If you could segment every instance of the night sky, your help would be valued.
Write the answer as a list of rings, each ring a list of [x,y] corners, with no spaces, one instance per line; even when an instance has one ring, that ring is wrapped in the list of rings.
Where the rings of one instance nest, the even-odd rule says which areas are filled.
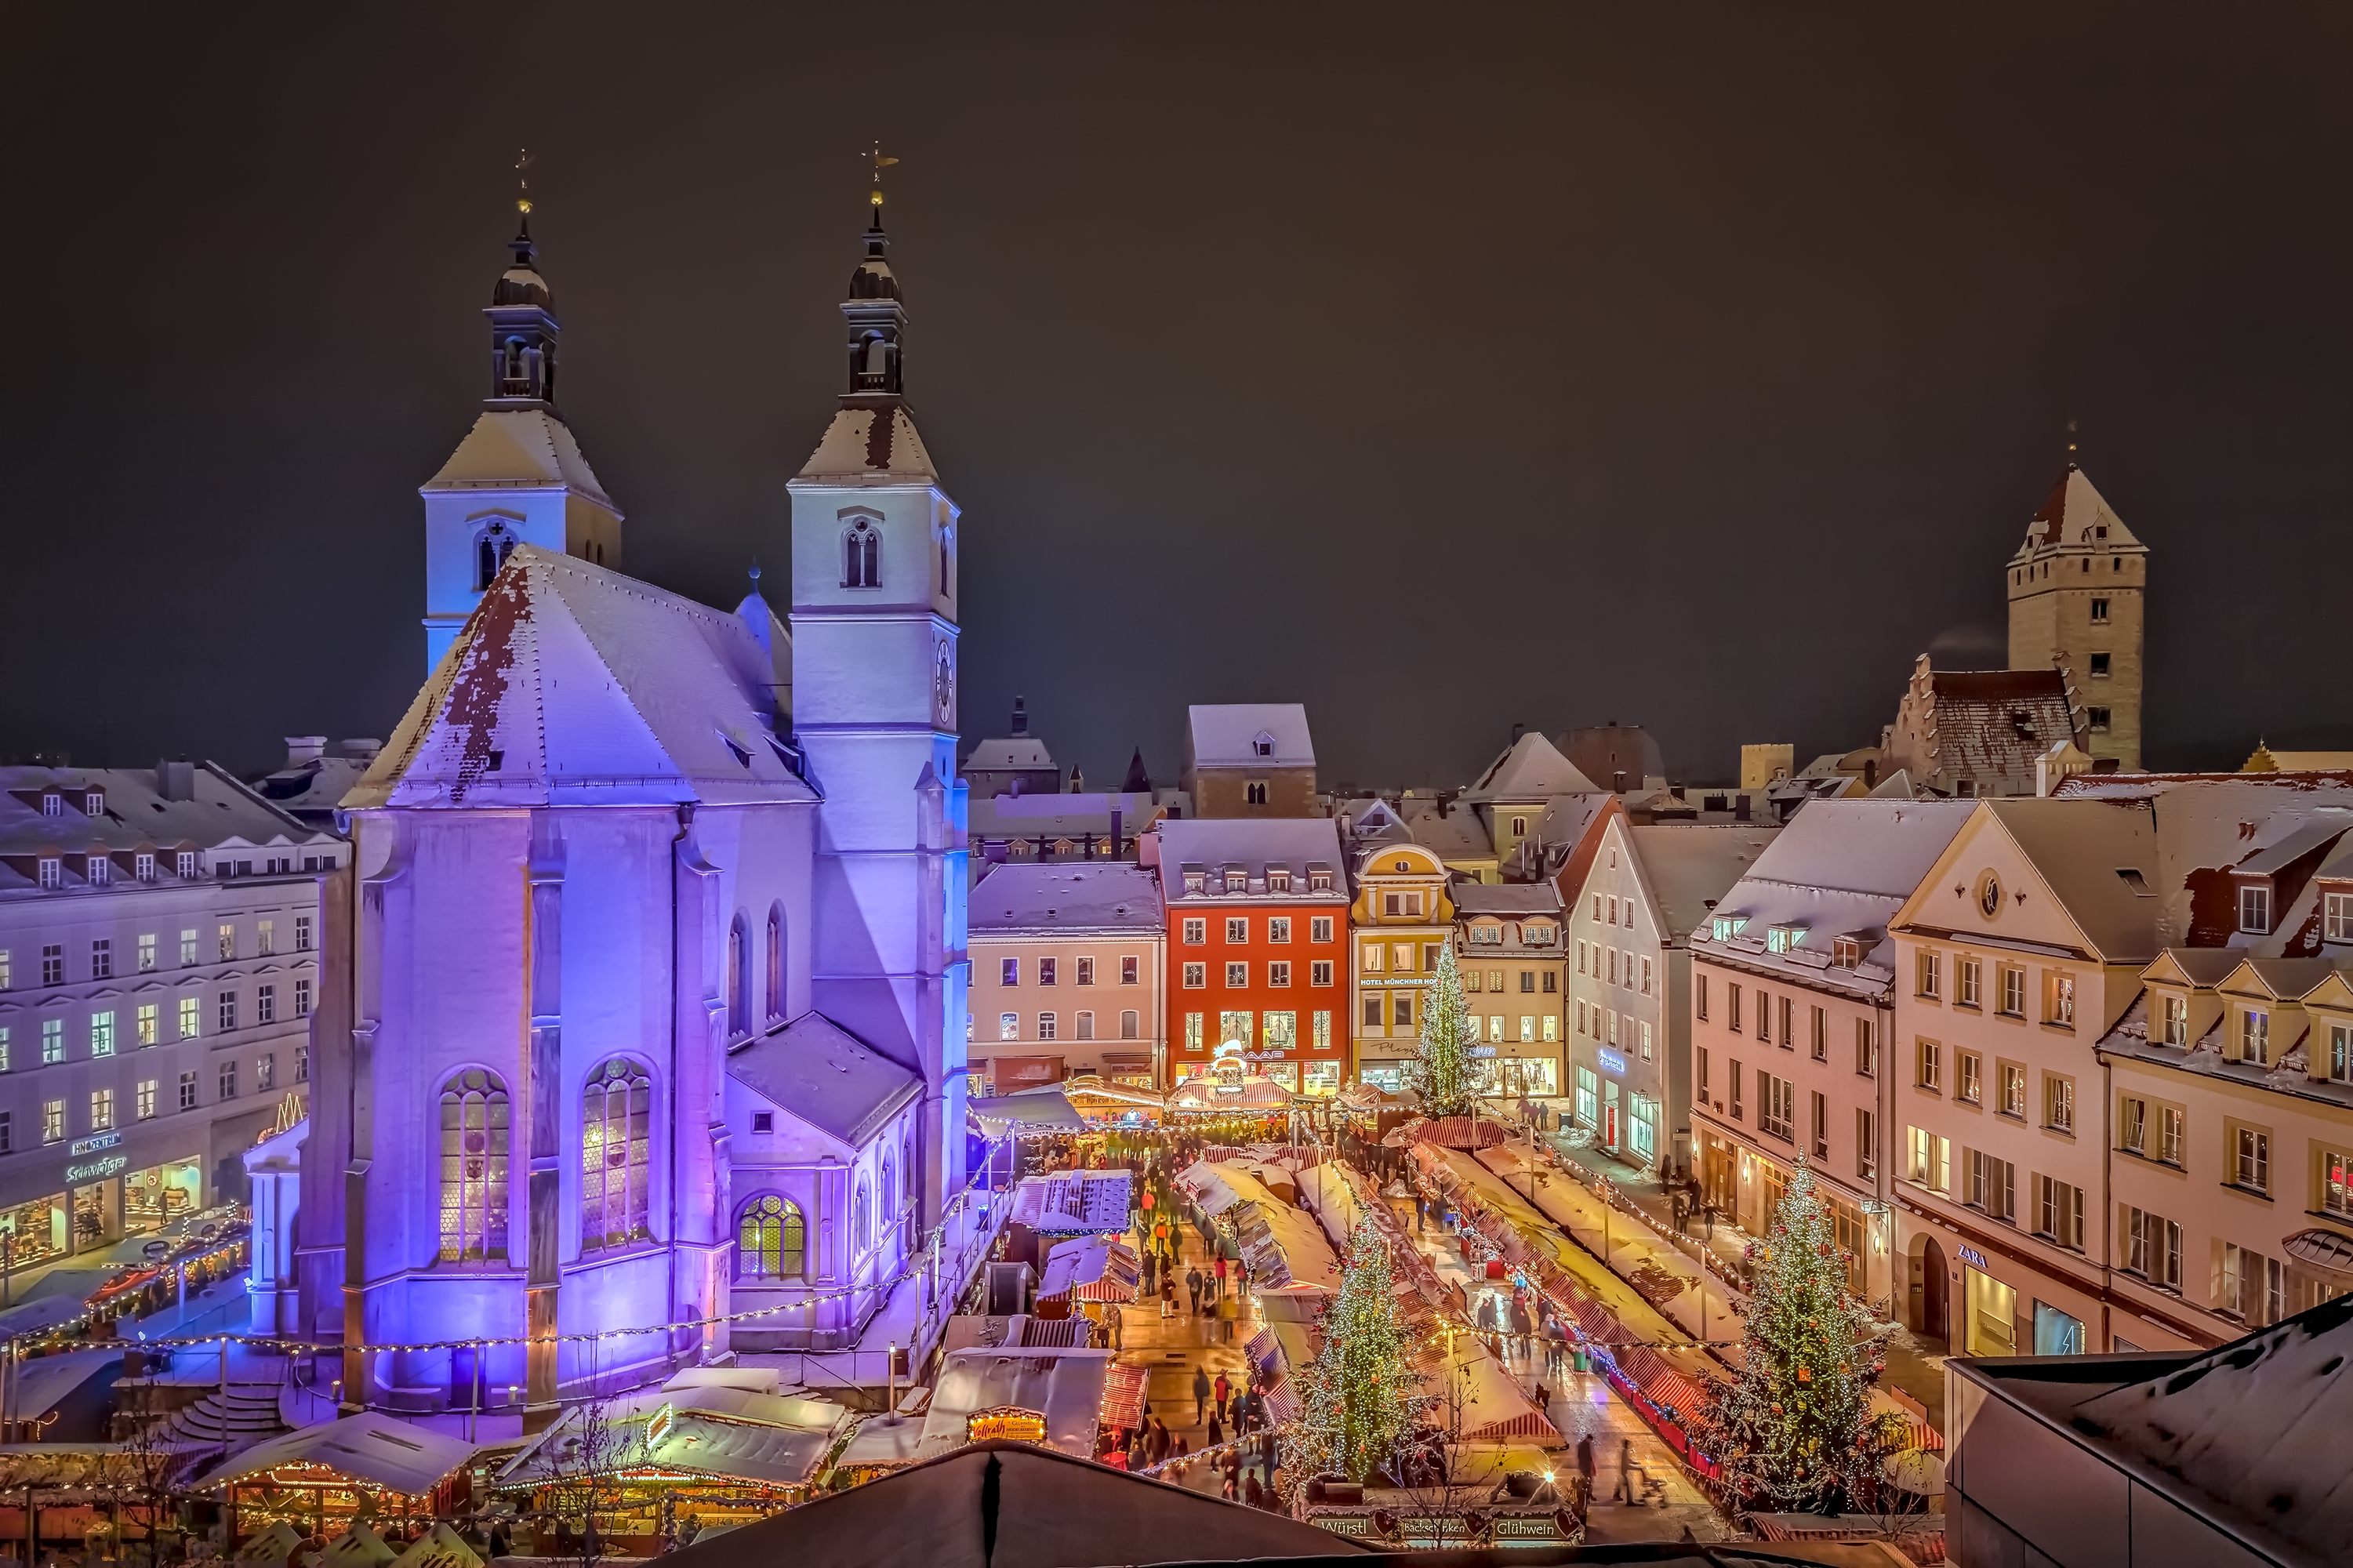
[[[895,153],[888,221],[912,319],[906,381],[921,430],[964,514],[965,740],[997,732],[1018,691],[1060,761],[1114,784],[1133,745],[1172,778],[1187,701],[1304,700],[1327,784],[1461,784],[1523,722],[1648,724],[1680,779],[1729,776],[1742,741],[1791,740],[1800,758],[1874,742],[1919,651],[1962,668],[2002,662],[2001,570],[2080,428],[2084,467],[2153,554],[2147,727],[2152,764],[2234,764],[2253,741],[2343,740],[2349,731],[2353,232],[2353,11],[2342,5],[1480,6],[10,6],[0,25],[5,191],[0,751],[145,765],[164,752],[268,767],[283,734],[386,735],[422,679],[422,484],[468,430],[482,394],[485,306],[510,234],[515,149],[535,150],[533,229],[565,327],[562,411],[627,520],[626,569],[671,589],[732,605],[755,555],[784,575],[786,480],[817,441],[841,387],[839,299],[863,227],[867,146]]]

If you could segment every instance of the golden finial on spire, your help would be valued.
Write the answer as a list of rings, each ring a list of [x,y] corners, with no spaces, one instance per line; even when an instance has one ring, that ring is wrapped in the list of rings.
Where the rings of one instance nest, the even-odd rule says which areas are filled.
[[[2073,455],[2079,449],[2076,438],[2078,426],[2075,420],[2071,419],[2067,423],[2066,428],[2069,437],[2067,448],[2073,461]]]
[[[885,155],[880,153],[879,141],[874,143],[871,156],[872,168],[872,188],[871,194],[871,204],[879,209],[883,204],[882,170],[897,163],[900,160],[895,157]]]
[[[529,195],[527,173],[535,162],[534,155],[526,148],[520,150],[514,167],[518,175],[518,189],[516,204],[520,215],[526,218],[533,209]]]

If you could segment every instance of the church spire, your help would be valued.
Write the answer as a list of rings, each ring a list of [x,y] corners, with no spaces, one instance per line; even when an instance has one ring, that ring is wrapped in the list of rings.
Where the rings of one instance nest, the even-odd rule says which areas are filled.
[[[882,224],[881,171],[899,161],[881,153],[878,146],[872,154],[871,222],[864,237],[865,254],[852,274],[841,309],[848,327],[849,389],[841,400],[847,407],[870,407],[899,402],[902,395],[902,349],[906,319],[896,280],[887,258],[888,241]]]
[[[485,406],[492,411],[538,408],[555,411],[556,348],[561,327],[553,312],[552,290],[534,265],[536,248],[527,227],[533,207],[526,176],[535,159],[525,150],[517,160],[519,234],[508,244],[514,257],[494,287],[492,303],[486,309],[492,337],[491,382]]]

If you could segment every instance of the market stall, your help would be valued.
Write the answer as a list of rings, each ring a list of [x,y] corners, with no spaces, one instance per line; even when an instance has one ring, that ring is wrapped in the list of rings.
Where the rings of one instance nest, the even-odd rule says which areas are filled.
[[[1083,1458],[1094,1455],[1098,1432],[1110,1416],[1105,1407],[1112,1352],[1090,1348],[1003,1348],[959,1350],[942,1358],[916,1454],[918,1460],[931,1459],[971,1442],[1014,1435],[1029,1423],[1015,1421],[1008,1412],[1027,1413],[1035,1421],[1035,1434],[1021,1438]]]
[[[387,1415],[366,1413],[295,1430],[248,1448],[195,1477],[195,1487],[221,1496],[236,1535],[258,1534],[278,1521],[304,1532],[334,1533],[357,1519],[427,1519],[448,1516],[468,1500],[473,1444]]]
[[[1049,1254],[1034,1304],[1034,1316],[1049,1320],[1071,1317],[1081,1304],[1124,1304],[1134,1300],[1141,1277],[1138,1258],[1126,1246],[1117,1242],[1082,1238],[1062,1242]]]

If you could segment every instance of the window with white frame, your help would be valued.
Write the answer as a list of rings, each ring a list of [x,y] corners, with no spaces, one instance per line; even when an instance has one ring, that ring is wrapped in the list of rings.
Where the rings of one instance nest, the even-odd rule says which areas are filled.
[[[2233,1128],[2232,1184],[2252,1192],[2267,1194],[2269,1176],[2269,1133],[2263,1130],[2242,1126]]]
[[[2221,1309],[2238,1316],[2251,1327],[2265,1327],[2285,1316],[2285,1268],[2279,1260],[2228,1242],[2223,1247]]]
[[[2022,1066],[2002,1062],[1997,1068],[1998,1088],[1997,1114],[2023,1121],[2026,1108],[2026,1070]]]
[[[2068,1133],[2073,1132],[2074,1086],[2071,1079],[2047,1072],[2044,1076],[2044,1126],[2050,1130]]]
[[[2182,1232],[2178,1223],[2126,1205],[2123,1211],[2124,1268],[2141,1276],[2153,1286],[2178,1291],[2182,1280]]]
[[[2324,1151],[2322,1156],[2322,1207],[2324,1212],[2341,1217],[2353,1218],[2353,1156],[2337,1151]]]
[[[2353,1081],[2353,1025],[2340,1024],[2329,1025],[2328,1075],[2331,1080],[2341,1082]]]
[[[1206,987],[1207,964],[1201,962],[1187,962],[1182,967],[1182,984],[1185,989],[1200,989]]]
[[[2071,1250],[2083,1251],[2084,1240],[2083,1189],[2038,1173],[2033,1179],[2036,1206],[2034,1232]]]
[[[2247,1007],[2242,1009],[2240,1016],[2238,1060],[2256,1065],[2268,1065],[2268,1011],[2260,1008]]]
[[[1942,1080],[1942,1055],[1939,1042],[1923,1037],[1916,1040],[1916,1062],[1915,1087],[1932,1091],[1940,1091]]]
[[[1915,968],[1915,992],[1921,998],[1935,999],[1939,996],[1941,988],[1941,955],[1935,951],[1924,950],[1917,954]]]
[[[1957,956],[1955,966],[1956,1005],[1976,1008],[1980,1005],[1982,960],[1971,955]]]
[[[1811,1054],[1814,1059],[1826,1062],[1828,1058],[1829,1014],[1826,1008],[1816,1005],[1810,1008],[1810,1039]]]
[[[1874,1110],[1858,1107],[1855,1111],[1857,1160],[1856,1173],[1859,1178],[1869,1180],[1876,1177],[1876,1117]]]
[[[2324,939],[2330,942],[2353,942],[2353,892],[2332,892],[2326,893],[2324,900]]]
[[[1224,984],[1229,988],[1238,989],[1247,987],[1249,984],[1247,962],[1238,962],[1226,963]]]
[[[1794,1122],[1795,1086],[1789,1081],[1758,1068],[1757,1079],[1760,1131],[1794,1142]]]
[[[1907,1180],[1941,1194],[1950,1192],[1950,1146],[1947,1139],[1920,1128],[1907,1128]]]
[[[2185,1047],[2188,1044],[2188,998],[2180,996],[2166,995],[2161,998],[2161,1040],[2164,1045]]]
[[[1038,1038],[1041,1041],[1050,1041],[1057,1038],[1057,1016],[1051,1012],[1041,1012],[1038,1016]]]
[[[2166,1107],[2158,1109],[2158,1143],[2157,1158],[2162,1163],[2179,1166],[2182,1164],[2185,1142],[2185,1112],[2178,1108]]]
[[[1964,1202],[1983,1211],[1990,1217],[2015,1221],[2015,1168],[2012,1163],[2000,1159],[1984,1151],[1971,1150],[1968,1154],[1968,1188]]]
[[[1334,941],[1335,924],[1333,917],[1311,917],[1311,942],[1314,943],[1328,943]]]
[[[2022,1018],[2026,973],[2021,966],[2000,966],[1998,970],[1998,982],[2000,988],[2000,1011],[2002,1015]]]
[[[1182,941],[1188,945],[1198,945],[1206,943],[1206,918],[1197,918],[1185,919],[1182,923]]]
[[[2270,931],[2271,889],[2268,884],[2242,884],[2239,892],[2239,930],[2243,932],[2266,933]]]
[[[1955,1097],[1957,1101],[1978,1106],[1982,1101],[1982,1058],[1979,1052],[1969,1050],[1959,1050],[1955,1053]]]
[[[1006,1012],[999,1015],[999,1039],[1003,1041],[1019,1040],[1020,1035],[1018,1013]]]

